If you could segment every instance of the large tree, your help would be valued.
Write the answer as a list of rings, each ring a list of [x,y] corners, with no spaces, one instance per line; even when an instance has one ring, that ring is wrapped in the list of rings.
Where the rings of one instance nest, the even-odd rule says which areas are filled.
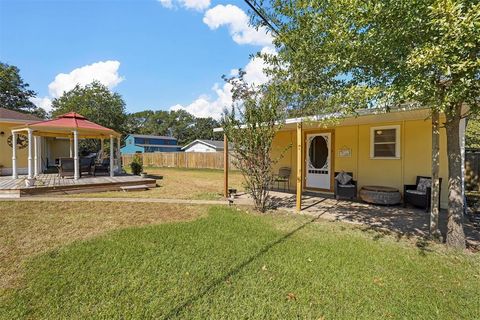
[[[480,117],[478,118],[473,118],[468,120],[467,128],[466,133],[466,147],[471,148],[480,148]]]
[[[124,133],[126,118],[125,103],[120,94],[111,92],[108,88],[97,81],[95,81],[85,86],[76,85],[72,90],[64,93],[61,97],[57,98],[52,101],[52,115],[55,117],[70,112],[76,112],[101,125],[112,129],[119,132]]]
[[[447,144],[449,180],[447,245],[457,248],[465,248],[465,239],[462,225],[463,199],[461,191],[462,180],[459,131],[461,119],[471,113],[477,113],[480,108],[480,6],[479,0],[328,0],[308,1],[300,0],[286,1],[274,0],[268,4],[264,3],[268,15],[278,28],[276,40],[278,55],[267,57],[273,67],[272,74],[283,81],[285,90],[298,101],[298,105],[309,112],[327,105],[349,110],[370,106],[389,108],[404,103],[421,105],[432,108],[432,113],[443,112],[446,117],[444,125],[447,135]],[[469,106],[470,111],[466,112],[465,106]]]
[[[44,118],[46,114],[45,110],[36,106],[30,99],[35,97],[36,93],[32,90],[29,89],[29,84],[22,79],[20,75],[20,71],[17,67],[0,62],[0,106],[4,108],[16,111],[33,114],[38,116]]]
[[[57,98],[52,101],[52,116],[58,116],[66,113],[73,112],[79,113],[92,121],[106,127],[121,133],[125,133],[125,124],[127,117],[125,109],[125,103],[120,94],[111,92],[107,87],[96,81],[84,86],[77,85],[71,90],[64,93],[61,97]],[[98,151],[99,147],[98,141],[94,140],[81,141],[80,149],[84,153]]]

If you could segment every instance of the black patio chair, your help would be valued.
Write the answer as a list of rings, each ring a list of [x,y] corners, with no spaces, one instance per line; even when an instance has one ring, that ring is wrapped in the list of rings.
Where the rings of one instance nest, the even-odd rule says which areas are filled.
[[[432,178],[424,176],[417,176],[415,184],[408,185],[404,185],[404,208],[408,204],[425,209],[425,213],[429,211],[431,203],[431,182]],[[441,190],[442,178],[439,178],[440,185],[439,188],[439,203],[440,205]],[[419,187],[420,182],[427,180],[425,187]]]
[[[95,176],[100,173],[103,173],[108,175],[110,172],[110,159],[108,158],[104,158],[101,162],[100,164],[96,164],[94,167],[93,171],[93,175]]]
[[[357,182],[353,179],[353,173],[351,172],[344,172],[347,174],[352,177],[352,180],[344,184],[343,184],[336,179],[336,177],[341,173],[339,172],[335,172],[334,175],[335,176],[334,183],[334,195],[335,199],[337,199],[341,197],[344,198],[355,199],[357,196]]]
[[[85,173],[89,175],[93,175],[94,167],[94,158],[88,157],[83,157],[81,158],[80,159],[80,177]]]
[[[58,171],[59,175],[61,178],[68,177],[73,177],[74,175],[74,159],[72,158],[59,158]]]

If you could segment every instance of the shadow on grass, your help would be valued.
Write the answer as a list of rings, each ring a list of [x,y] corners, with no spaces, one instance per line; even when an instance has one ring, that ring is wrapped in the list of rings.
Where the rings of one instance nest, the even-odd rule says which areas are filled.
[[[177,306],[168,312],[165,317],[167,320],[175,316],[179,316],[184,310],[223,283],[229,280],[232,276],[234,276],[247,266],[265,254],[274,247],[286,241],[295,234],[303,229],[307,226],[311,224],[320,219],[323,214],[329,211],[332,207],[324,208],[323,212],[319,213],[312,218],[291,231],[284,235],[278,239],[270,243],[265,246],[255,254],[251,256],[233,268],[228,272],[214,281],[204,289],[198,293],[188,299],[183,303]]]

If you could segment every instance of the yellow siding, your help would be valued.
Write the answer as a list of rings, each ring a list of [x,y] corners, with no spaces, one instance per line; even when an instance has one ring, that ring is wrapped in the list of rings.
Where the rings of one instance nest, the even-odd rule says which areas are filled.
[[[55,158],[64,157],[69,157],[69,140],[61,139],[48,138],[45,139],[46,143],[42,143],[42,150],[41,154],[43,162],[41,163],[46,164],[46,159],[48,156],[51,166],[54,162]],[[12,161],[12,148],[8,145],[7,141],[11,134],[11,129],[20,125],[19,123],[8,123],[2,122],[0,125],[0,132],[4,132],[4,134],[0,136],[0,163],[4,168],[8,168],[8,172],[11,173]],[[25,171],[28,165],[27,163],[28,159],[28,148],[20,149],[17,146],[17,166],[20,171]]]
[[[50,165],[54,163],[55,159],[63,157],[69,157],[70,155],[70,143],[69,139],[63,139],[49,138],[47,144],[47,153]]]
[[[278,159],[278,163],[274,166],[276,174],[278,173],[278,169],[284,166],[291,167],[292,171],[290,178],[290,189],[295,190],[296,181],[295,176],[296,168],[296,133],[293,129],[292,131],[281,131],[277,133],[272,144],[272,148],[271,155],[274,160]],[[283,152],[283,158],[281,156]]]
[[[0,132],[4,132],[4,134],[0,136],[0,165],[6,168],[12,168],[12,148],[8,145],[7,140],[11,135],[11,129],[20,125],[17,123],[0,123]],[[23,168],[27,167],[27,158],[28,148],[20,149],[17,148],[17,165],[19,168]]]
[[[360,188],[365,185],[378,185],[394,187],[403,191],[403,184],[413,184],[417,175],[431,176],[431,120],[407,120],[403,121],[356,125],[340,126],[333,128],[334,132],[334,171],[351,171]],[[371,159],[370,154],[370,131],[374,126],[400,125],[400,159]],[[446,147],[446,133],[442,128],[440,140],[440,150],[441,156],[440,175],[442,182],[441,204],[444,209],[447,205],[448,171]],[[295,146],[296,142],[295,131],[280,131],[273,141],[272,154],[276,158],[287,145]],[[292,174],[290,180],[290,189],[295,190],[296,155],[295,148],[290,148],[275,167],[276,172],[280,166],[288,166],[292,168]],[[351,149],[351,157],[339,157],[339,151],[346,148]]]

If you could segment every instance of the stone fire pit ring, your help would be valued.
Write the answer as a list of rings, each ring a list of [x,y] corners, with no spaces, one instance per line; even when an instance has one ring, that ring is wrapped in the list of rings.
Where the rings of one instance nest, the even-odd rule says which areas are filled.
[[[389,187],[379,186],[363,186],[361,189],[359,194],[361,199],[365,202],[373,204],[390,205],[395,205],[401,203],[401,195],[398,189]]]

